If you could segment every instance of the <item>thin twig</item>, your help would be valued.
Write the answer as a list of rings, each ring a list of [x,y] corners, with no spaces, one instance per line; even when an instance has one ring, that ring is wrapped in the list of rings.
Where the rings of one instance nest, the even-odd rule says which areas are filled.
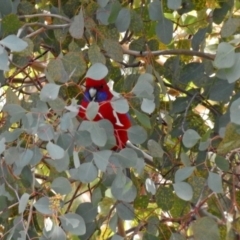
[[[82,183],[79,183],[79,184],[76,189],[72,197],[69,202],[69,204],[65,212],[65,214],[68,213],[76,197],[78,192],[80,189],[82,185]]]
[[[39,26],[47,29],[60,29],[65,28],[70,26],[70,23],[66,24],[50,25],[49,25],[42,23],[37,22],[33,22],[31,23],[26,23],[23,27],[35,26]]]
[[[58,18],[65,21],[69,23],[71,23],[71,20],[70,19],[60,15],[48,13],[40,13],[36,14],[28,15],[23,15],[19,16],[19,19],[28,18],[43,17],[51,17]]]
[[[195,51],[182,49],[174,49],[172,50],[165,50],[151,51],[151,55],[155,56],[166,55],[183,55],[192,56],[196,56],[207,59],[212,60],[214,60],[215,56],[215,55],[207,53]],[[126,47],[122,47],[123,51],[124,54],[128,54],[137,57],[142,57],[147,56],[149,55],[149,51],[147,51],[141,52],[128,49]]]
[[[185,124],[188,111],[194,99],[198,94],[198,92],[196,92],[192,97],[187,106],[184,114],[183,120],[181,126],[182,132],[184,133],[185,132],[184,125]]]

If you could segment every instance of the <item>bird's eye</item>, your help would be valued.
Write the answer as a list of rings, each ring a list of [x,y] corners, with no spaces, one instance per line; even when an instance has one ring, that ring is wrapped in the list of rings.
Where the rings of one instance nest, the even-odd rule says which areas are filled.
[[[100,88],[103,88],[103,85],[100,85]]]

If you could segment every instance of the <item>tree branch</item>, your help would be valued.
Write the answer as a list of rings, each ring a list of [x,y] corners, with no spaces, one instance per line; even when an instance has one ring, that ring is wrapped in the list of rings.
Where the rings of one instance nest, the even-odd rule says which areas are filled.
[[[58,18],[65,21],[69,23],[71,23],[71,20],[70,19],[60,15],[48,13],[40,13],[36,14],[28,15],[23,15],[19,16],[19,19],[28,18],[44,17],[51,17]]]
[[[150,54],[155,56],[168,55],[183,55],[192,56],[196,56],[210,60],[214,60],[215,56],[215,55],[207,53],[195,51],[182,49],[165,50],[151,51],[152,52],[147,51],[141,52],[133,50],[127,49],[126,47],[122,47],[123,51],[124,54],[128,54],[137,57],[142,57],[147,56]]]

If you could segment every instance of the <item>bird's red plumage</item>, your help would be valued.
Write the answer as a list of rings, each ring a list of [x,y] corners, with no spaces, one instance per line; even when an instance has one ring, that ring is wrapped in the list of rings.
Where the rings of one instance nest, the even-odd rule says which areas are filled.
[[[116,116],[114,116],[114,110],[112,107],[111,102],[113,96],[105,80],[104,79],[100,80],[95,80],[88,78],[86,80],[86,91],[89,91],[90,88],[94,88],[98,91],[100,91],[104,93],[105,99],[102,101],[98,101],[99,103],[99,112],[93,120],[94,121],[98,121],[102,119],[106,119],[110,121],[113,125],[115,137],[116,139],[117,145],[114,149],[114,150],[119,149],[123,149],[121,148],[125,147],[128,137],[127,131],[129,127],[130,129],[131,123],[128,115],[126,114],[115,113],[116,114],[118,119],[121,124],[120,125],[117,121]],[[81,103],[81,106],[78,114],[82,119],[87,120],[85,109],[86,109],[90,101],[86,100],[88,99],[83,99]]]

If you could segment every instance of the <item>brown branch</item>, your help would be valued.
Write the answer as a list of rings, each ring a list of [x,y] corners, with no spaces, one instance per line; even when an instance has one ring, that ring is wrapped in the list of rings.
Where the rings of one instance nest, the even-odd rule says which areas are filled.
[[[69,23],[71,23],[71,20],[70,19],[60,15],[48,13],[40,13],[36,14],[28,15],[23,15],[19,16],[19,19],[29,18],[42,17],[51,17],[58,18],[65,21]]]
[[[69,204],[65,212],[65,214],[68,213],[76,197],[78,192],[80,189],[82,185],[82,183],[80,182],[77,187],[71,199],[69,200]]]
[[[142,52],[128,49],[126,47],[122,47],[123,51],[124,54],[128,54],[132,56],[138,57],[142,57],[147,56],[150,54],[154,56],[169,55],[180,55],[195,56],[203,58],[210,60],[214,60],[215,56],[215,55],[207,53],[197,51],[181,49],[166,50],[150,51],[152,52],[146,51]]]

